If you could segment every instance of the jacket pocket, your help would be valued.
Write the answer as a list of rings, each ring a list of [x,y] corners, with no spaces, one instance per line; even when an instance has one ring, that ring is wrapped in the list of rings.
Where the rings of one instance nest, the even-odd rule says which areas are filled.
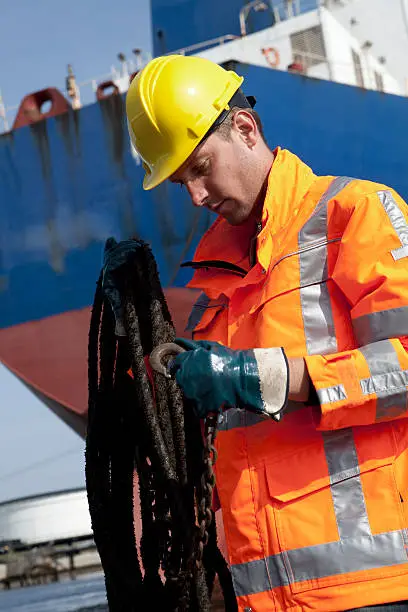
[[[305,448],[286,458],[285,462],[263,465],[270,507],[276,527],[277,554],[270,556],[272,565],[276,564],[281,585],[290,585],[292,592],[297,593],[327,586],[345,584],[406,573],[408,560],[404,540],[404,523],[400,498],[395,482],[391,458],[369,462],[364,466],[353,465],[350,448],[329,457],[330,443],[325,446],[326,453],[315,445]]]
[[[267,274],[266,282],[251,306],[250,313],[254,312],[263,306],[267,302],[280,296],[312,286],[326,283],[328,279],[326,262],[328,257],[328,250],[332,242],[336,243],[337,241],[319,240],[304,246],[298,250],[287,253],[272,261]]]
[[[201,337],[200,333],[206,331],[206,339],[212,339],[207,334],[217,321],[218,324],[219,315],[227,309],[227,302],[221,299],[216,300],[212,300],[204,293],[202,293],[194,305],[189,317],[186,329],[185,331],[192,331],[194,339],[200,339]]]

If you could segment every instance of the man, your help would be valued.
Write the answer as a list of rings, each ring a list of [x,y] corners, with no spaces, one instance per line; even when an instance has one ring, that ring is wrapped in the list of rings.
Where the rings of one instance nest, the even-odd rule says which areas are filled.
[[[301,55],[298,54],[294,56],[293,62],[290,63],[287,67],[288,72],[290,72],[300,74],[305,74],[305,69]]]
[[[189,350],[175,359],[172,368],[186,396],[191,397],[201,418],[211,411],[219,412],[218,455],[216,475],[238,608],[245,611],[302,610],[335,611],[357,609],[408,610],[408,516],[404,505],[408,492],[408,435],[407,406],[408,362],[408,208],[396,192],[386,186],[346,177],[318,177],[295,155],[279,148],[271,152],[264,140],[260,120],[240,88],[243,79],[205,59],[169,55],[151,61],[132,83],[127,96],[127,114],[132,142],[142,158],[146,174],[143,187],[150,189],[167,179],[186,188],[194,206],[204,206],[220,215],[199,243],[192,266],[195,271],[190,285],[204,291],[190,318],[194,341],[184,343]]]

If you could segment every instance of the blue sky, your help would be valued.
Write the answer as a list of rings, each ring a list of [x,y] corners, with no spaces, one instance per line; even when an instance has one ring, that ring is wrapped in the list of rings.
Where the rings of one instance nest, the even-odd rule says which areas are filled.
[[[4,367],[0,363],[1,417],[0,470],[0,501],[48,491],[85,486],[84,473],[84,441],[60,420],[46,407]]]
[[[18,105],[23,97],[29,93],[51,85],[64,91],[67,64],[72,64],[76,76],[79,82],[108,73],[113,63],[118,66],[117,53],[121,51],[130,57],[133,47],[151,51],[150,0],[75,0],[1,0],[0,21],[0,87],[6,107]],[[90,86],[87,90],[88,102],[93,101],[94,96]]]
[[[1,0],[0,25],[0,87],[7,107],[18,103],[28,93],[52,85],[64,91],[67,64],[71,62],[79,82],[109,72],[112,64],[118,64],[116,56],[119,51],[129,55],[134,47],[151,51],[149,0],[72,0],[68,2],[60,0]],[[12,498],[53,490],[84,486],[84,442],[41,403],[0,364],[1,429],[0,446],[0,502]],[[88,103],[93,101],[93,91],[89,88],[89,95]]]

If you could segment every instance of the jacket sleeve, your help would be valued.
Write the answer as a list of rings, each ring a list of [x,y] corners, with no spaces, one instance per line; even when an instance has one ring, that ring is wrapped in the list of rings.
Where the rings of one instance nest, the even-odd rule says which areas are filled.
[[[316,390],[320,405],[317,427],[321,430],[329,430],[408,417],[408,209],[407,205],[392,189],[385,189],[359,199],[351,213],[341,239],[338,256],[331,277],[348,300],[357,349],[349,350],[329,355],[313,355],[305,358],[311,380]]]

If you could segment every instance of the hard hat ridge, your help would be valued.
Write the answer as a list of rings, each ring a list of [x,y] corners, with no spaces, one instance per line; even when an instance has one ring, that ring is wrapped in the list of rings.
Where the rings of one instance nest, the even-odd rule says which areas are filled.
[[[145,189],[152,189],[172,175],[187,159],[201,141],[223,121],[233,106],[244,108],[252,106],[251,100],[246,98],[240,89],[243,79],[233,71],[225,69],[210,60],[198,57],[177,55],[168,55],[153,59],[134,78],[127,93],[126,108],[130,137],[133,145],[142,159],[146,173],[143,184]]]

